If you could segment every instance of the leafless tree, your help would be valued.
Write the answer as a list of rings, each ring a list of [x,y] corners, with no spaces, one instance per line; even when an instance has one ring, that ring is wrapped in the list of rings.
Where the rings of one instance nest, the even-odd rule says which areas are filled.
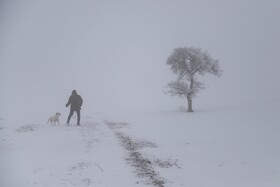
[[[169,65],[172,72],[178,75],[177,80],[170,82],[167,86],[166,93],[170,94],[173,96],[177,96],[187,98],[188,106],[188,112],[193,112],[192,105],[192,99],[200,90],[205,88],[204,83],[199,81],[199,77],[201,77],[208,73],[220,77],[223,71],[220,68],[218,60],[213,59],[207,51],[203,51],[199,48],[189,47],[179,47],[174,50],[167,60],[167,65]]]

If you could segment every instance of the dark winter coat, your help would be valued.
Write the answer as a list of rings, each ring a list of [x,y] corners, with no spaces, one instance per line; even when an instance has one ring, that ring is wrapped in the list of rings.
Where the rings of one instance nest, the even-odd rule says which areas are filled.
[[[67,108],[71,103],[71,110],[80,110],[83,103],[82,97],[79,95],[77,93],[74,89],[72,93],[72,94],[69,99],[66,105]]]

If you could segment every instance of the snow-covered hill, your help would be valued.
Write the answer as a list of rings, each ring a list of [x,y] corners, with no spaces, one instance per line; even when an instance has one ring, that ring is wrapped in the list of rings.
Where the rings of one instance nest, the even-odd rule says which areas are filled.
[[[262,102],[235,107],[198,110],[193,113],[188,113],[181,111],[174,111],[134,114],[96,114],[84,119],[81,128],[73,124],[69,126],[53,126],[38,122],[37,124],[7,124],[4,117],[0,121],[0,186],[11,187],[48,186],[52,187],[59,186],[88,186],[109,187],[114,186],[129,187],[133,186],[200,187],[278,187],[280,183],[280,152],[279,148],[280,136],[279,100],[270,102]]]

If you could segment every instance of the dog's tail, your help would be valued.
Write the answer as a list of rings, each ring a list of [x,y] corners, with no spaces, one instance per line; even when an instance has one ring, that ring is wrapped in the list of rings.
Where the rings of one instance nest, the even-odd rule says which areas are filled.
[[[47,124],[50,122],[50,119],[48,119]]]

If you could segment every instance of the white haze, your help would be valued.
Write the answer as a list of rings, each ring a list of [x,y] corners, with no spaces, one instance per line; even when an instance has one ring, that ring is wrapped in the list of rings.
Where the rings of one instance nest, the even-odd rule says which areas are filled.
[[[174,48],[185,46],[199,47],[207,51],[215,58],[219,59],[221,68],[225,71],[220,79],[209,76],[202,77],[209,88],[200,92],[194,100],[194,110],[265,100],[280,100],[279,72],[280,46],[280,2],[276,0],[234,0],[230,1],[186,0],[117,0],[90,0],[78,1],[70,0],[50,1],[34,0],[18,1],[14,0],[10,1],[0,0],[0,9],[0,117],[15,121],[38,122],[47,120],[48,116],[58,111],[63,113],[62,120],[66,118],[69,109],[64,108],[73,88],[85,99],[82,111],[82,117],[100,112],[130,112],[168,110],[173,110],[180,106],[185,105],[187,101],[165,95],[163,90],[167,83],[175,78],[166,65],[166,60]]]

